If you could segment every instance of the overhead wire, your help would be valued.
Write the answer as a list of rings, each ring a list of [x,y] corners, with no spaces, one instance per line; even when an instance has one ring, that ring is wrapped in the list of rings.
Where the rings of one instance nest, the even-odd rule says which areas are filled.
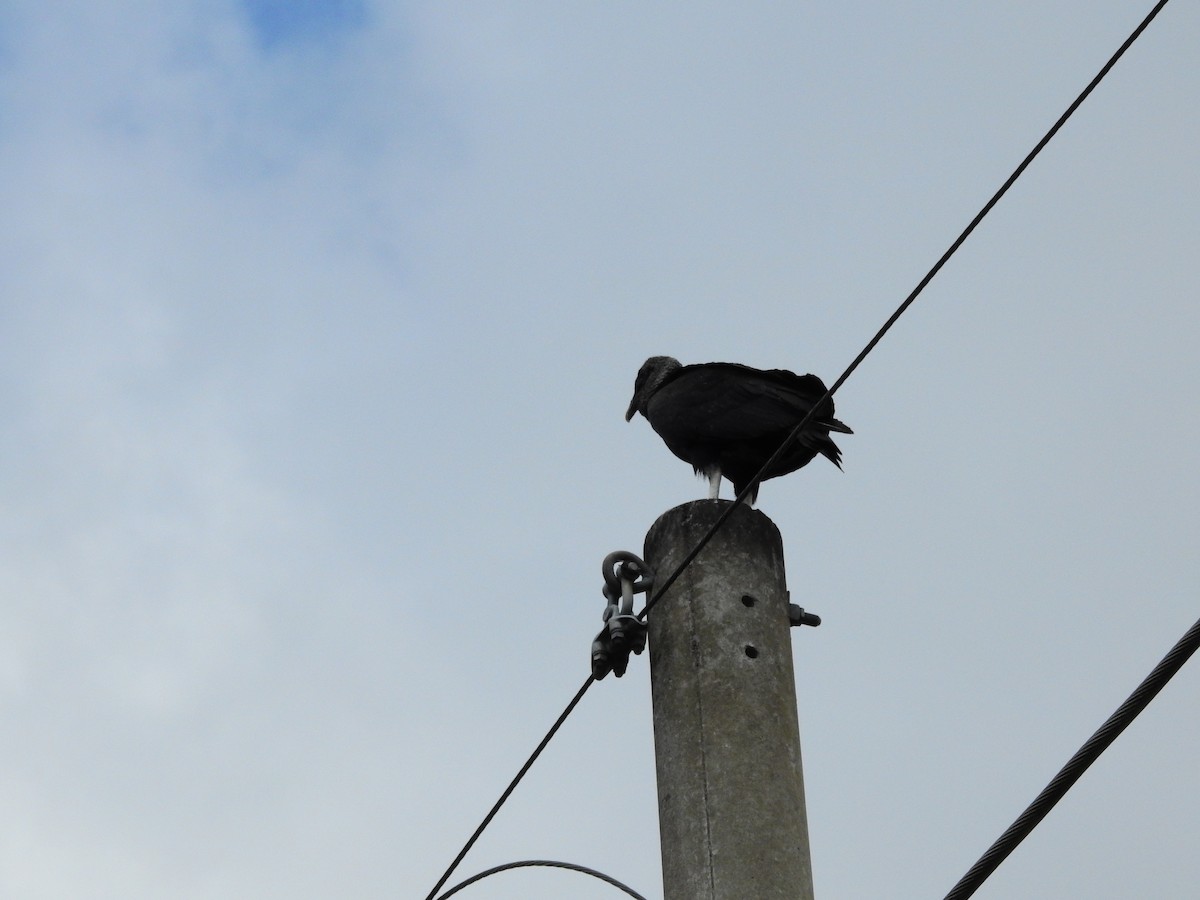
[[[594,676],[589,675],[575,695],[560,714],[553,724],[478,826],[427,896],[425,900],[433,900],[458,865],[472,847],[548,744],[596,680]]]
[[[670,575],[655,587],[638,617],[642,621],[714,537],[732,514],[746,499],[801,432],[872,351],[1013,185],[1170,0],[1159,0],[1153,8],[984,205],[854,359],[799,422],[772,455],[722,512]],[[432,900],[473,845],[596,679],[589,676],[493,806],[426,898]]]
[[[804,416],[776,451],[722,512],[690,552],[648,601],[639,618],[643,617],[694,560],[740,504],[753,492],[765,473],[778,461],[801,432],[876,346],[1011,187],[1166,4],[1169,0],[1160,0],[1157,4],[1064,112],[969,223],[846,369]]]
[[[965,874],[946,896],[944,900],[967,900],[1042,820],[1084,773],[1157,695],[1200,646],[1200,620],[1198,620],[1125,701],[1081,747],[1026,809]]]

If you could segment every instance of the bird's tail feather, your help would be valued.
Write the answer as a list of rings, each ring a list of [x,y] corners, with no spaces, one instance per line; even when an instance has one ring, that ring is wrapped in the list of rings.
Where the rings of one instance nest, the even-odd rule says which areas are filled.
[[[841,461],[842,455],[839,448],[831,441],[827,441],[819,447],[819,452],[828,459],[840,469],[842,469]]]
[[[797,443],[811,451],[815,451],[831,461],[840,469],[842,468],[841,461],[842,455],[840,450],[828,434],[817,432],[807,432],[798,436]],[[826,422],[821,422],[823,427]]]

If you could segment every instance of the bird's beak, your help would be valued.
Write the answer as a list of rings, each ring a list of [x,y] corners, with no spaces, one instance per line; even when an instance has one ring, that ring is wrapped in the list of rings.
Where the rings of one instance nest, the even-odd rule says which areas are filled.
[[[635,397],[630,404],[625,415],[625,419],[628,423],[637,411],[637,405],[636,407],[637,398]]]

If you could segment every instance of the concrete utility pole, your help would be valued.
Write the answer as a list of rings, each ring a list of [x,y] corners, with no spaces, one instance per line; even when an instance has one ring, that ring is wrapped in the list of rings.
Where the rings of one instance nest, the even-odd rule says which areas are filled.
[[[762,512],[741,506],[647,616],[665,900],[813,900],[813,891],[782,546],[778,530]],[[662,578],[673,570],[718,517],[728,501],[697,501],[668,510],[651,528],[645,540],[645,560]]]

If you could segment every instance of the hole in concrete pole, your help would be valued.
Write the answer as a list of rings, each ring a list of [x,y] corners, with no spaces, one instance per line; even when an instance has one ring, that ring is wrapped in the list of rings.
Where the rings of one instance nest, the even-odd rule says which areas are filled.
[[[752,645],[745,645],[744,651],[747,657],[753,659],[757,658],[758,654],[758,650]]]
[[[752,596],[747,594],[742,596],[741,601],[745,607],[753,607],[756,602],[756,598]]]

